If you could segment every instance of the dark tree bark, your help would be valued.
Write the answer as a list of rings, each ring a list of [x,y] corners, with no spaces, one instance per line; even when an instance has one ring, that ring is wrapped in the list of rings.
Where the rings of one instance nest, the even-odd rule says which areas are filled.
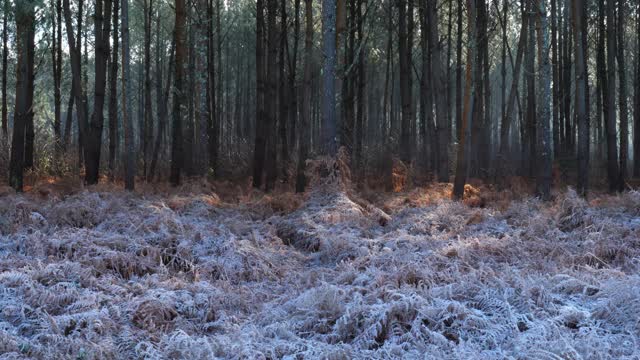
[[[279,78],[278,87],[279,109],[277,117],[273,120],[277,119],[278,133],[279,140],[280,150],[280,162],[279,167],[281,168],[282,178],[285,182],[287,179],[287,168],[289,160],[289,147],[287,135],[287,127],[288,109],[289,103],[288,99],[291,95],[287,93],[288,88],[287,83],[287,79],[285,71],[285,57],[288,47],[288,28],[287,23],[286,0],[280,0],[280,24],[279,35],[280,39],[279,56]]]
[[[265,49],[264,51],[265,35],[264,4],[264,0],[257,0],[256,29],[256,130],[254,144],[253,175],[253,187],[261,188],[264,166],[266,144],[265,131],[266,133],[265,104]]]
[[[520,73],[522,66],[524,50],[528,42],[529,15],[523,11],[522,16],[522,24],[519,39],[512,79],[506,106],[506,111],[505,115],[502,119],[500,134],[500,139],[499,156],[497,157],[498,165],[498,176],[503,179],[507,175],[509,163],[509,158],[508,154],[509,148],[509,135],[512,122],[512,118],[514,114],[518,89],[518,85],[520,80]]]
[[[305,0],[305,22],[306,26],[305,35],[304,59],[303,92],[301,112],[301,125],[299,128],[300,133],[299,138],[300,145],[299,150],[297,166],[296,192],[303,192],[306,186],[305,163],[308,155],[309,141],[310,118],[311,112],[311,100],[312,84],[311,80],[313,64],[313,17],[312,0]]]
[[[559,65],[558,42],[558,37],[557,0],[551,0],[551,40],[552,62],[552,77],[553,81],[552,104],[553,143],[553,148],[554,156],[557,157],[560,155],[560,131],[559,108]]]
[[[182,138],[182,119],[181,108],[184,100],[183,87],[183,71],[185,60],[186,51],[185,36],[185,0],[175,0],[175,26],[174,31],[176,51],[175,58],[175,81],[173,103],[172,143],[171,156],[171,168],[170,181],[174,187],[180,184],[181,171],[183,159]]]
[[[459,129],[462,121],[462,87],[462,39],[463,31],[462,27],[463,17],[463,0],[457,0],[457,29],[456,62],[456,84],[455,105],[456,115],[455,125],[456,133],[460,133]]]
[[[90,185],[98,183],[101,151],[102,136],[104,121],[104,117],[103,113],[106,83],[107,62],[109,57],[109,36],[111,27],[110,23],[112,2],[108,0],[96,0],[95,7],[94,25],[95,43],[95,76],[94,105],[85,148],[85,182]]]
[[[108,161],[109,175],[112,180],[115,179],[115,164],[118,140],[118,106],[117,91],[119,36],[118,37],[119,14],[119,0],[113,0],[112,39],[113,48],[111,52],[109,74],[109,96],[108,115],[109,119],[108,123],[109,129],[109,156]]]
[[[323,61],[322,98],[322,150],[324,154],[331,156],[335,156],[337,152],[336,134],[337,136],[336,117],[335,82],[336,52],[336,31],[335,27],[336,11],[336,0],[324,0],[322,4],[322,46],[324,57]]]
[[[470,141],[472,124],[476,82],[476,76],[478,64],[473,60],[477,59],[476,34],[476,5],[475,0],[467,0],[468,14],[468,55],[467,55],[464,108],[461,126],[459,129],[459,144],[457,156],[456,172],[455,177],[452,198],[456,200],[462,200],[464,193],[464,187],[467,176],[469,164]]]
[[[398,28],[399,38],[399,49],[400,83],[401,108],[402,116],[400,142],[400,157],[402,161],[407,163],[411,161],[411,152],[412,148],[411,135],[412,108],[411,89],[410,85],[411,81],[411,61],[409,57],[409,49],[407,23],[407,0],[397,0],[399,16]]]
[[[278,5],[277,0],[267,0],[267,58],[266,65],[267,69],[266,76],[266,81],[267,87],[265,103],[265,125],[267,137],[267,144],[265,152],[265,190],[270,191],[274,188],[277,175],[276,161],[277,151],[277,143],[276,130],[278,111],[276,104],[278,83],[278,36],[280,29],[277,28],[276,20]]]
[[[78,136],[81,140],[87,126],[87,109],[85,105],[82,77],[81,50],[81,41],[82,15],[83,0],[79,0],[78,23],[78,28],[77,41],[74,33],[69,0],[63,0],[63,7],[68,39],[67,43],[69,47],[71,68],[72,72],[72,88],[76,111],[76,115],[78,126]],[[79,139],[78,147],[79,159],[82,158],[83,144]]]
[[[2,40],[3,44],[2,61],[2,129],[3,135],[8,136],[8,131],[7,86],[7,77],[8,55],[8,22],[9,4],[9,0],[3,0],[3,23]]]
[[[129,4],[129,0],[122,0],[121,13],[122,59],[122,95],[121,99],[122,105],[122,114],[124,133],[124,181],[126,190],[133,191],[135,187],[135,169],[134,146],[133,121],[132,112],[132,103],[129,97],[133,95],[131,90],[130,67],[129,19],[128,14]]]
[[[607,38],[607,80],[610,90],[606,94],[606,108],[607,116],[605,116],[607,139],[607,163],[609,186],[611,192],[619,190],[620,186],[618,159],[616,123],[616,110],[615,91],[616,77],[615,73],[616,45],[615,10],[615,5],[613,0],[607,0],[606,8],[607,28],[606,32]],[[576,42],[579,40],[576,35]]]
[[[34,41],[35,31],[35,2],[32,0],[26,0],[17,4],[15,9],[17,52],[17,68],[15,112],[9,170],[9,185],[19,192],[23,191],[23,174],[25,166],[25,141],[26,129],[29,118],[33,116],[32,112],[33,94],[33,86],[29,84],[32,80],[34,76],[34,61],[35,45]]]
[[[582,0],[572,0],[572,17],[574,37],[575,71],[576,97],[576,116],[578,124],[578,174],[577,189],[580,194],[586,196],[588,189],[589,151],[589,123],[586,104],[586,63],[585,52],[583,48],[583,41],[582,37],[586,35],[582,32],[583,27],[584,5]]]
[[[628,176],[628,170],[627,166],[628,158],[628,138],[629,134],[628,119],[627,90],[626,70],[624,49],[625,45],[624,38],[625,15],[624,14],[626,10],[624,5],[625,1],[618,1],[618,7],[617,12],[618,16],[617,21],[617,56],[619,80],[619,102],[620,122],[619,163],[619,175],[618,192],[623,190],[625,181]]]
[[[552,138],[551,131],[551,92],[551,66],[549,56],[549,28],[547,16],[547,9],[546,0],[539,0],[538,5],[539,37],[539,43],[538,50],[540,82],[539,81],[540,96],[537,126],[537,153],[539,154],[538,169],[536,176],[537,193],[542,199],[547,201],[551,199],[552,161],[552,151],[551,142]]]
[[[442,63],[438,29],[437,5],[435,0],[431,1],[427,1],[427,8],[428,22],[430,26],[430,31],[429,31],[432,60],[431,64],[432,68],[432,77],[434,85],[434,94],[436,106],[436,117],[438,146],[438,163],[437,167],[438,181],[445,182],[449,182],[449,165],[448,150],[450,138],[446,104],[445,73]]]
[[[152,101],[151,97],[152,93],[151,74],[152,67],[151,64],[151,33],[153,9],[153,0],[143,0],[144,8],[144,65],[144,117],[143,142],[142,146],[143,150],[143,175],[149,182],[148,173],[148,168],[150,160],[150,152],[152,148],[153,128],[153,122]]]
[[[633,156],[634,160],[633,171],[636,178],[640,178],[640,60],[638,56],[640,53],[640,36],[637,36],[636,53],[636,59],[634,79],[634,125],[633,148]],[[640,16],[637,16],[636,34],[640,32]],[[640,4],[637,11],[640,15]]]
[[[214,176],[218,177],[218,163],[219,133],[219,114],[216,113],[216,78],[215,55],[215,46],[213,18],[214,6],[213,0],[208,0],[208,11],[209,17],[208,21],[207,46],[207,91],[206,89],[207,96],[208,126],[207,130],[208,138],[209,167],[213,172]]]
[[[53,0],[51,4],[52,28],[52,39],[51,43],[52,67],[54,91],[54,122],[53,126],[54,136],[54,155],[56,166],[57,167],[61,159],[62,149],[61,116],[61,87],[62,63],[61,36],[62,38],[61,23],[62,9],[61,0],[57,0],[54,4]]]

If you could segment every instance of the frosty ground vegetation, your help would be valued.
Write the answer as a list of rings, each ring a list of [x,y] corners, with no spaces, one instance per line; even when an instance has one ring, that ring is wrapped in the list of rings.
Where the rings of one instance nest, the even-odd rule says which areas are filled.
[[[54,358],[83,359],[282,359],[639,359],[640,349],[640,192],[595,196],[587,202],[569,189],[547,205],[529,197],[505,203],[493,199],[478,207],[446,200],[450,187],[438,185],[397,194],[356,193],[317,186],[303,196],[284,193],[270,195],[238,190],[229,195],[231,185],[186,186],[170,191],[143,189],[133,195],[104,185],[58,196],[51,193],[6,194],[0,198],[0,359]]]

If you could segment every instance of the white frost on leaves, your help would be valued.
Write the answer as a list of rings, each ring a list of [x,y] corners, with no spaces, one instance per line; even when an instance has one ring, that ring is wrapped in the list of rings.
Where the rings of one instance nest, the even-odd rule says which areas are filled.
[[[638,359],[640,352],[640,192],[597,198],[587,203],[570,190],[548,206],[534,199],[513,202],[505,211],[492,208],[475,209],[445,199],[429,206],[394,206],[387,215],[371,204],[353,200],[343,192],[312,191],[296,210],[287,211],[272,198],[223,204],[215,195],[133,195],[122,192],[83,192],[61,200],[44,200],[19,194],[0,198],[0,359],[49,358],[103,359],[126,358],[167,359],[296,359],[409,358],[494,359]]]

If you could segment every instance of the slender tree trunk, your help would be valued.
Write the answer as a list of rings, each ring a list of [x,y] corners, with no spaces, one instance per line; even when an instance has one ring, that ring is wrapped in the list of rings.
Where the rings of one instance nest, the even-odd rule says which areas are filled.
[[[513,115],[514,115],[519,82],[520,78],[520,73],[522,66],[524,50],[528,42],[529,15],[522,11],[522,24],[519,39],[515,63],[512,76],[512,80],[506,106],[506,113],[502,120],[500,136],[500,142],[499,155],[497,159],[498,163],[498,176],[504,180],[509,166],[509,137]]]
[[[407,0],[397,0],[397,4],[399,12],[398,32],[399,32],[399,55],[400,75],[400,90],[402,117],[400,142],[401,144],[400,157],[403,162],[409,163],[411,160],[411,124],[412,118],[411,109],[412,111],[410,81],[411,75],[411,62],[408,49],[410,45],[407,39],[408,35],[407,26]]]
[[[95,92],[93,112],[87,137],[87,143],[85,147],[85,170],[86,168],[85,181],[88,184],[97,184],[99,180],[99,171],[104,117],[103,113],[106,83],[107,62],[109,58],[109,36],[111,28],[111,10],[112,4],[111,0],[96,0],[95,7],[94,25],[95,43]]]
[[[267,129],[266,127],[265,104],[265,66],[264,62],[265,56],[265,52],[264,48],[265,38],[264,0],[257,0],[256,29],[256,130],[254,144],[253,175],[253,187],[261,188],[264,166],[266,143],[265,133]],[[221,102],[222,99],[218,98]]]
[[[208,12],[209,16],[208,23],[207,56],[208,76],[207,91],[208,117],[208,127],[207,131],[208,137],[209,167],[217,178],[219,174],[218,163],[219,133],[219,114],[216,113],[217,108],[216,103],[216,78],[215,55],[214,27],[213,20],[214,4],[212,0],[208,0]]]
[[[460,132],[459,128],[460,128],[462,121],[462,51],[462,39],[463,31],[462,27],[463,17],[463,0],[457,0],[457,36],[456,59],[456,90],[455,101],[456,119],[455,124],[456,134]]]
[[[54,90],[54,122],[53,126],[54,136],[54,159],[57,172],[62,153],[61,112],[61,48],[61,0],[53,1],[51,3],[52,35],[51,47],[52,63],[52,70]]]
[[[442,65],[441,54],[441,48],[439,40],[438,26],[437,7],[436,0],[431,1],[427,1],[428,22],[431,28],[429,34],[432,59],[432,78],[434,81],[434,94],[436,105],[436,116],[438,147],[438,182],[449,182],[449,167],[448,150],[450,138],[446,106],[445,72]]]
[[[15,15],[16,25],[17,59],[16,93],[14,125],[13,129],[9,173],[9,184],[17,191],[21,192],[23,189],[23,174],[25,166],[25,136],[27,123],[32,115],[33,87],[29,83],[34,75],[34,63],[33,59],[35,46],[34,40],[35,32],[35,2],[32,0],[26,0],[16,8]]]
[[[175,81],[173,103],[172,143],[171,156],[171,171],[170,180],[173,186],[179,185],[180,181],[183,158],[182,139],[182,119],[181,108],[184,100],[183,87],[183,71],[186,52],[185,35],[185,20],[186,16],[185,9],[185,0],[175,0],[175,11],[176,11],[174,32],[176,49],[175,60]]]
[[[625,47],[624,36],[624,25],[625,27],[624,14],[625,10],[624,1],[618,1],[617,38],[617,55],[619,79],[619,101],[620,123],[619,164],[620,162],[618,191],[622,191],[624,188],[625,181],[628,176],[627,161],[628,163],[628,138],[629,134],[628,119],[627,90],[627,83],[624,48]]]
[[[289,103],[288,99],[291,95],[287,93],[287,80],[285,70],[285,56],[288,48],[286,0],[280,0],[281,7],[280,10],[281,15],[279,34],[280,38],[279,69],[279,80],[278,84],[279,88],[279,112],[276,118],[278,125],[280,149],[280,165],[283,180],[287,181],[287,168],[289,160],[289,147],[287,135],[287,129],[288,109]]]
[[[559,64],[558,45],[557,4],[557,0],[551,0],[551,35],[552,69],[553,89],[552,96],[552,115],[553,137],[553,149],[554,157],[560,156],[560,134],[559,105]]]
[[[578,175],[577,188],[579,193],[586,197],[588,190],[589,152],[589,123],[586,105],[586,68],[582,37],[586,35],[582,32],[583,26],[582,22],[584,13],[584,5],[582,0],[572,0],[573,7],[572,12],[572,17],[574,36],[575,72],[576,96],[576,114],[578,125]]]
[[[74,33],[69,0],[63,0],[63,5],[67,34],[72,74],[72,88],[76,111],[76,115],[78,126],[78,135],[81,140],[87,126],[87,112],[86,103],[84,100],[84,94],[82,78],[81,49],[81,41],[82,15],[83,0],[79,1],[77,42]],[[79,161],[82,157],[82,153],[83,145],[80,139],[78,145]]]
[[[633,170],[635,178],[640,178],[640,61],[639,57],[640,51],[640,36],[637,36],[635,72],[634,79],[634,125],[633,148],[633,155],[634,163]],[[637,16],[636,34],[640,33],[640,15]],[[638,9],[638,14],[640,14],[640,3]]]
[[[135,169],[134,146],[133,121],[132,112],[132,103],[130,98],[133,94],[131,90],[130,67],[129,16],[128,18],[129,0],[121,0],[121,13],[122,59],[122,94],[121,98],[124,135],[124,181],[126,190],[133,191],[135,187]]]
[[[118,137],[118,102],[117,95],[118,61],[118,54],[119,38],[118,34],[119,10],[119,0],[114,0],[113,12],[112,35],[112,43],[113,48],[111,55],[109,74],[109,86],[110,90],[108,111],[109,121],[109,156],[108,161],[109,175],[112,180],[115,179],[115,165]]]
[[[539,38],[539,57],[540,95],[537,127],[537,152],[539,155],[538,170],[536,175],[537,185],[537,193],[544,200],[551,200],[552,162],[551,131],[551,92],[551,66],[549,56],[549,28],[547,16],[547,9],[546,0],[539,0],[538,7],[538,16],[540,25]]]
[[[606,95],[607,111],[608,116],[605,116],[607,137],[608,170],[609,188],[611,192],[619,190],[620,179],[619,179],[617,139],[616,124],[616,114],[615,91],[609,91]],[[615,71],[616,43],[615,14],[615,5],[613,0],[607,0],[606,8],[607,24],[607,82],[611,89],[615,89],[616,79]]]
[[[312,79],[313,57],[313,17],[312,0],[305,0],[305,22],[306,26],[305,35],[305,46],[304,51],[305,57],[304,61],[303,90],[303,94],[301,112],[301,125],[299,128],[300,133],[299,138],[300,142],[297,167],[296,192],[303,192],[306,186],[305,163],[308,155],[309,141],[309,137],[311,106]]]
[[[469,163],[470,142],[474,103],[476,82],[476,76],[478,64],[473,61],[477,59],[476,36],[476,7],[475,0],[467,0],[468,12],[468,51],[466,69],[465,93],[463,118],[459,131],[459,144],[457,156],[456,172],[455,177],[452,198],[458,200],[462,200],[464,193],[464,187],[467,176]]]
[[[265,154],[265,190],[270,191],[274,188],[277,175],[276,161],[277,151],[277,123],[278,109],[274,100],[277,99],[278,94],[277,90],[278,86],[278,34],[281,29],[277,29],[276,20],[278,5],[277,0],[267,0],[267,28],[268,32],[267,41],[267,70],[266,77],[267,89],[265,103],[267,143]]]
[[[153,135],[153,124],[152,101],[151,97],[152,93],[151,74],[152,67],[151,64],[151,28],[153,9],[153,0],[143,0],[145,13],[144,16],[144,64],[145,62],[144,76],[145,80],[144,85],[144,125],[143,160],[143,175],[149,182],[148,173],[149,160]]]
[[[322,101],[322,150],[324,154],[331,156],[335,156],[337,152],[336,134],[337,136],[336,117],[335,80],[336,54],[336,31],[335,27],[336,11],[336,0],[323,0],[322,5],[322,46],[324,58],[323,62]]]
[[[2,61],[2,131],[4,136],[8,136],[8,131],[7,86],[7,77],[8,55],[8,22],[9,4],[9,0],[3,0],[3,23],[2,40],[3,44]]]

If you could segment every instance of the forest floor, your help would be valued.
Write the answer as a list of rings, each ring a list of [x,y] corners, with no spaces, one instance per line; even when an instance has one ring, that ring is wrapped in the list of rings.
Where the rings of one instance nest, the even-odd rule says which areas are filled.
[[[464,359],[639,359],[640,347],[640,192],[631,191],[618,196],[596,195],[586,202],[570,190],[557,194],[554,201],[546,204],[531,198],[500,200],[499,195],[478,204],[449,202],[450,185],[435,185],[392,194],[331,191],[321,185],[302,196],[286,193],[267,195],[229,184],[200,182],[185,185],[176,190],[143,188],[131,194],[109,185],[70,191],[51,183],[21,195],[0,194],[0,359],[109,359],[132,358],[165,359],[388,359],[409,358]],[[486,190],[468,188],[477,195]]]

